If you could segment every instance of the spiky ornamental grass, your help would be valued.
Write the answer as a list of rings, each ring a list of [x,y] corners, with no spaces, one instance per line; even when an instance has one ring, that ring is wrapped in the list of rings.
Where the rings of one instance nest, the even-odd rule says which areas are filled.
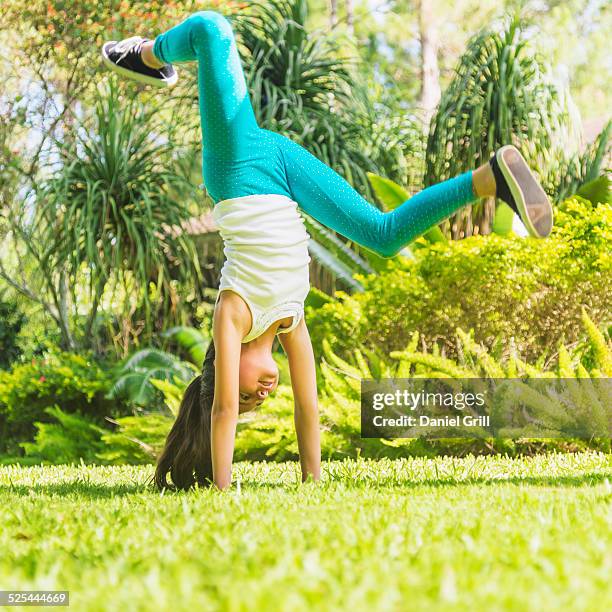
[[[354,70],[354,59],[340,55],[340,42],[331,36],[308,31],[306,27],[308,8],[306,0],[260,0],[252,4],[253,10],[236,18],[236,27],[244,53],[245,68],[256,115],[261,126],[279,132],[289,135],[325,163],[333,168],[366,197],[373,196],[365,173],[369,171],[380,172],[373,160],[364,153],[363,135],[367,121],[367,95],[363,86],[359,83]]]
[[[519,148],[535,171],[544,179],[553,160],[568,156],[575,150],[578,140],[576,113],[569,93],[552,80],[549,67],[543,59],[533,52],[522,35],[519,20],[512,20],[503,32],[483,31],[473,37],[457,65],[453,79],[445,91],[431,123],[427,142],[425,184],[430,185],[459,174],[488,161],[496,149],[507,144],[513,144]],[[495,210],[480,203],[472,207],[473,220],[469,208],[455,214],[450,223],[458,226],[453,235],[457,238],[463,228],[469,236],[471,223],[487,228]]]
[[[136,286],[128,292],[144,306],[147,324],[151,323],[151,282],[168,307],[171,278],[186,282],[199,278],[199,268],[194,247],[189,237],[180,230],[181,223],[191,216],[188,204],[195,191],[176,159],[181,150],[173,140],[172,126],[162,118],[156,105],[150,101],[145,106],[137,96],[131,98],[110,78],[100,94],[91,116],[86,115],[75,128],[73,137],[57,142],[61,166],[44,187],[37,221],[43,238],[49,245],[48,252],[56,267],[63,267],[75,282],[82,281],[82,265],[87,267],[91,292],[112,281],[124,281],[127,275]]]

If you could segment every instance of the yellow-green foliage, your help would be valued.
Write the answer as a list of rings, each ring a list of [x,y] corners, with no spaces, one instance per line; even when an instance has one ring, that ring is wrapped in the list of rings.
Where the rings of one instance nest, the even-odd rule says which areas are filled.
[[[563,344],[559,345],[557,364],[545,369],[540,365],[531,365],[518,358],[515,352],[502,359],[496,359],[480,344],[475,342],[471,336],[460,329],[456,330],[459,346],[459,362],[424,351],[394,351],[389,354],[391,358],[415,367],[415,376],[465,378],[560,378],[577,380],[568,384],[571,401],[546,394],[525,385],[520,386],[519,395],[543,424],[538,427],[538,432],[541,436],[543,426],[548,428],[553,436],[568,430],[599,431],[601,438],[608,438],[612,416],[612,395],[610,387],[602,378],[609,377],[612,360],[612,346],[583,309],[582,317],[588,336],[588,342],[594,356],[594,365],[588,370],[577,355],[573,356]],[[512,430],[507,430],[505,434],[512,435]]]
[[[438,343],[447,356],[458,357],[455,329],[474,330],[474,336],[489,350],[500,340],[507,345],[512,338],[517,353],[531,363],[543,354],[556,352],[559,339],[568,344],[576,342],[582,333],[581,312],[584,307],[594,319],[604,324],[612,321],[610,290],[612,283],[612,208],[609,204],[596,205],[575,196],[555,212],[555,225],[552,235],[545,240],[491,235],[438,243],[419,249],[414,260],[398,257],[388,261],[386,270],[360,279],[366,291],[354,295],[338,292],[333,302],[306,309],[308,324],[316,353],[322,353],[325,338],[337,354],[347,357],[356,345],[375,346],[385,353],[404,349],[416,330],[428,346]]]
[[[612,404],[609,386],[598,380],[612,354],[610,345],[585,312],[583,316],[588,333],[588,348],[597,347],[595,364],[588,369],[581,362],[579,353],[571,353],[560,343],[557,362],[545,364],[543,358],[531,364],[519,358],[515,349],[501,358],[494,355],[460,328],[456,330],[456,340],[460,357],[456,360],[442,356],[435,346],[428,350],[417,350],[418,334],[414,333],[405,350],[392,352],[384,360],[376,353],[369,363],[364,362],[362,350],[355,350],[350,361],[337,356],[327,341],[323,342],[324,355],[321,366],[324,383],[322,389],[321,414],[325,424],[328,442],[336,442],[336,451],[350,452],[346,442],[350,441],[365,454],[381,452],[382,447],[404,448],[404,453],[411,453],[411,447],[416,448],[412,440],[360,440],[360,378],[446,377],[459,379],[472,378],[577,378],[576,382],[570,389],[573,404],[561,407],[554,399],[525,386],[522,390],[525,401],[543,420],[538,432],[541,437],[543,427],[547,426],[552,436],[577,427],[601,431],[603,436],[608,430],[609,408]]]
[[[609,345],[606,341],[603,335],[595,325],[583,309],[582,314],[582,318],[590,339],[593,349],[594,357],[596,361],[596,368],[603,376],[612,377],[612,353]]]

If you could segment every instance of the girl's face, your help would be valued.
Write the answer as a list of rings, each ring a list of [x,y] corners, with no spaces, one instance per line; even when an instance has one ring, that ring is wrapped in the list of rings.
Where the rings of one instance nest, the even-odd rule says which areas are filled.
[[[269,347],[242,346],[239,370],[239,411],[243,412],[251,410],[262,403],[270,393],[274,391],[278,385],[279,375],[278,367],[273,358]]]

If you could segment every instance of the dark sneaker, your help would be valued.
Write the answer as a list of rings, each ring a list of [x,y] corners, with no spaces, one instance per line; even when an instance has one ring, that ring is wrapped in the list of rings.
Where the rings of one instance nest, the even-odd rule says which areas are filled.
[[[498,150],[490,161],[496,181],[497,192],[496,196],[504,201],[518,214],[530,235],[539,238],[545,238],[551,233],[553,222],[553,212],[549,199],[518,149],[511,145],[506,145]]]
[[[171,87],[177,82],[178,78],[177,72],[171,64],[167,64],[158,69],[149,67],[142,61],[141,54],[142,45],[149,40],[139,36],[134,36],[118,42],[114,41],[106,42],[103,46],[101,51],[104,62],[113,70],[119,74],[133,79],[139,82],[160,87]]]

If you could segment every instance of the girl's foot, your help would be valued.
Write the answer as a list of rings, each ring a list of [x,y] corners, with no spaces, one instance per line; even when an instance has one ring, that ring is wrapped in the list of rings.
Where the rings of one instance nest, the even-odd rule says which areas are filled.
[[[553,212],[549,199],[519,151],[513,145],[506,145],[498,150],[490,161],[496,183],[496,196],[504,201],[518,214],[530,235],[539,238],[545,238],[551,233],[553,222]]]
[[[149,40],[139,36],[134,36],[118,42],[114,41],[106,42],[103,46],[101,51],[104,62],[114,71],[142,83],[150,84],[159,87],[171,87],[177,82],[178,76],[174,67],[170,64],[166,64],[159,68],[154,68],[144,63],[141,54],[142,45]]]

